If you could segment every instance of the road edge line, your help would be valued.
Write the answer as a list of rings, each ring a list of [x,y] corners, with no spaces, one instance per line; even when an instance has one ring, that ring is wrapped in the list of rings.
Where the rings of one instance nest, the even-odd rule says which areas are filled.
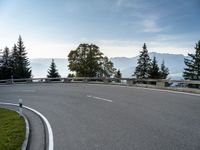
[[[25,108],[33,112],[42,118],[46,125],[48,132],[48,136],[49,134],[48,138],[48,142],[49,146],[48,144],[48,150],[53,150],[54,149],[54,145],[53,134],[51,126],[49,122],[45,116],[43,115],[38,111],[34,109],[24,105],[23,108]],[[19,104],[9,103],[0,102],[0,105],[6,105],[15,106],[19,106],[17,105]]]
[[[38,111],[34,109],[27,106],[24,106],[24,108],[25,108],[32,111],[41,117],[45,123],[48,131],[48,145],[49,143],[48,148],[49,150],[53,150],[54,148],[54,147],[53,132],[50,124],[46,117],[43,115]]]

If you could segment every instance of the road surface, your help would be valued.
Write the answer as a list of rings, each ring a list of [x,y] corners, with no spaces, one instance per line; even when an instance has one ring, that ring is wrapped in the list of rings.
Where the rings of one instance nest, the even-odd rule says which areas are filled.
[[[17,103],[19,98],[23,99],[24,104],[37,110],[43,114],[49,121],[53,129],[54,141],[54,146],[55,150],[162,150],[200,150],[200,96],[188,95],[163,91],[151,90],[139,88],[114,86],[96,84],[66,83],[56,83],[52,84],[44,83],[42,84],[28,84],[6,85],[0,85],[0,102],[8,102]]]

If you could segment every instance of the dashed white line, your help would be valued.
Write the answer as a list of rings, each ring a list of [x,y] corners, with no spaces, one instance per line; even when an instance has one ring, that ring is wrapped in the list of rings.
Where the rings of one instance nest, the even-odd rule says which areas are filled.
[[[137,89],[143,89],[153,91],[166,92],[171,93],[184,94],[185,95],[196,96],[200,97],[200,94],[190,93],[186,92],[176,91],[165,89],[160,89],[152,88],[140,87],[128,86],[124,85],[126,86],[122,85],[107,85],[101,84],[100,86],[104,85],[103,86],[117,87],[122,88]],[[93,84],[89,84],[87,85],[91,85]],[[96,85],[98,85],[97,83]]]
[[[105,101],[110,102],[114,102],[112,100],[99,97],[90,95],[87,95],[87,97],[96,99]]]
[[[20,90],[23,92],[35,92],[35,90]]]

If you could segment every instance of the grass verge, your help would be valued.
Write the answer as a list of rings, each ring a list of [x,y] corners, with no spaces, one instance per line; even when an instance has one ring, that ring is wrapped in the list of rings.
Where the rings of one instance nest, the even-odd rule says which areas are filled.
[[[0,150],[20,150],[25,137],[25,122],[23,118],[21,116],[20,118],[17,112],[9,110],[8,109],[0,108]]]

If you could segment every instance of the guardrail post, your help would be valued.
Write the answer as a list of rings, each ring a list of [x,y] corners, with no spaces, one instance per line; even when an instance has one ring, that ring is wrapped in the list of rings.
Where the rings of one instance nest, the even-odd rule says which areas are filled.
[[[156,87],[163,88],[167,85],[166,84],[164,81],[156,81]]]
[[[85,77],[83,80],[84,83],[87,83],[88,81],[87,77],[86,79]]]
[[[20,116],[22,116],[23,110],[23,108],[22,99],[19,99],[19,112]]]
[[[45,82],[48,83],[50,82],[50,79],[46,78],[48,79],[45,79]]]
[[[13,75],[11,75],[11,84],[15,83],[14,82],[13,79]]]
[[[107,79],[103,79],[104,84],[108,84],[109,82],[109,80]]]
[[[64,83],[68,83],[73,79],[64,78]]]
[[[133,80],[129,79],[127,79],[127,84],[129,85],[133,85]]]
[[[27,79],[26,82],[28,83],[32,83],[32,79]]]

